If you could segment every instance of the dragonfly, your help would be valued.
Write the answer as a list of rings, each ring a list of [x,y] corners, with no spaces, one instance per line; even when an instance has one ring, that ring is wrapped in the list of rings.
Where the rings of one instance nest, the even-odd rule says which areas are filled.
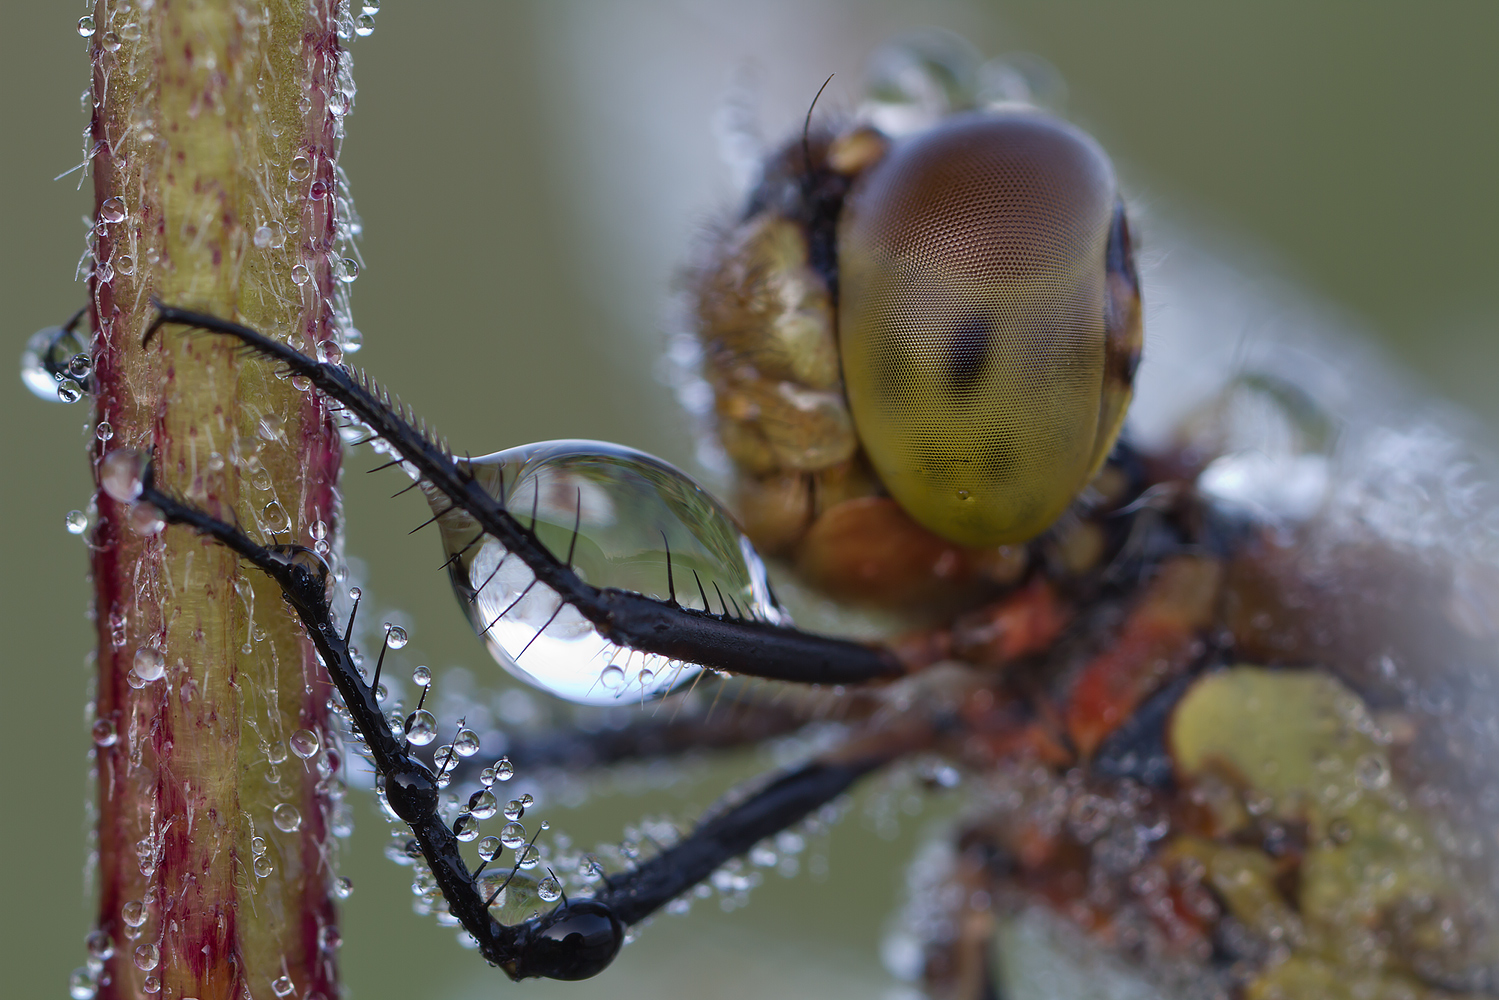
[[[970,803],[909,905],[911,969],[933,996],[984,997],[1008,990],[993,938],[1004,914],[1026,909],[1116,957],[1160,988],[1192,996],[1463,996],[1492,994],[1499,955],[1492,875],[1493,612],[1498,594],[1482,483],[1454,460],[1459,448],[1439,427],[1351,423],[1313,371],[1241,357],[1226,382],[1154,441],[1117,440],[1142,344],[1132,229],[1104,153],[1080,132],[1012,98],[950,90],[932,120],[804,132],[771,160],[751,205],[697,272],[701,362],[717,441],[736,470],[734,505],[755,548],[784,560],[813,588],[896,615],[903,627],[876,645],[825,640],[786,627],[755,557],[718,506],[661,463],[625,449],[569,441],[461,461],[442,451],[341,368],[293,355],[235,325],[164,306],[160,321],[236,335],[353,411],[429,493],[458,596],[502,664],[576,700],[646,698],[693,684],[699,666],[834,688],[843,743],[738,797],[694,829],[664,832],[596,890],[515,925],[508,972],[569,978],[602,972],[632,918],[663,906],[879,769],[919,756],[932,785],[961,784]],[[453,751],[422,771],[379,747],[395,735],[420,746],[422,708],[382,735],[377,676],[344,702],[453,917],[462,909],[440,876],[424,782],[446,778]],[[180,503],[147,471],[133,496],[218,538],[281,581],[333,670],[341,654],[315,559],[263,547]],[[603,741],[588,734],[512,747],[513,764],[694,746],[715,735],[714,704],[643,718]],[[933,239],[967,247],[990,207],[1013,237],[947,290],[888,262],[890,241]],[[794,732],[828,718],[827,696],[793,694],[725,709],[720,742]],[[940,214],[957,162],[1003,196]],[[538,641],[597,673],[570,690],[532,666]],[[653,586],[613,582],[612,545],[665,573]],[[662,546],[611,538],[608,528],[650,507]],[[910,355],[902,323],[943,343],[939,353]],[[539,878],[514,883],[549,904],[560,888]],[[955,455],[980,455],[979,469],[952,469]],[[534,844],[521,842],[508,887]],[[711,842],[706,872],[688,863]]]

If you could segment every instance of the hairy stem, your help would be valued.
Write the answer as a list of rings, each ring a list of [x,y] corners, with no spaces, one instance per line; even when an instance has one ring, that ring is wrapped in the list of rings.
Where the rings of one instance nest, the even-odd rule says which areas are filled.
[[[304,542],[335,535],[338,435],[321,401],[219,338],[175,338],[141,346],[152,294],[232,315],[313,352],[338,337],[337,208],[342,202],[335,162],[344,64],[331,0],[137,0],[94,7],[92,136],[96,205],[94,268],[90,281],[97,422],[96,471],[108,453],[125,446],[152,454],[164,483],[262,537]],[[337,996],[336,964],[326,944],[334,919],[329,833],[338,787],[326,778],[327,757],[292,754],[312,733],[326,753],[333,738],[325,705],[330,689],[315,654],[269,580],[241,572],[235,555],[176,526],[157,531],[150,510],[100,494],[92,558],[98,631],[99,928],[114,950],[94,972],[99,997]]]

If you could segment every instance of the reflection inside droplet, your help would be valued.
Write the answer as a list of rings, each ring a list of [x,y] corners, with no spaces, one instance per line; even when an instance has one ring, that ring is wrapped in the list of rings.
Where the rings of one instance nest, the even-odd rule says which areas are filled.
[[[560,560],[568,560],[582,579],[594,586],[626,590],[712,612],[779,622],[783,618],[771,599],[763,565],[728,513],[687,475],[645,453],[603,442],[566,440],[529,445],[463,463],[490,494],[502,499],[523,525],[534,523],[537,535]],[[636,701],[662,695],[698,671],[698,666],[616,647],[549,587],[537,581],[528,566],[491,537],[476,543],[479,527],[462,511],[451,511],[439,519],[445,547],[454,558],[450,572],[456,595],[497,661],[519,677],[567,700],[594,705]],[[446,498],[430,497],[436,511],[450,508]]]

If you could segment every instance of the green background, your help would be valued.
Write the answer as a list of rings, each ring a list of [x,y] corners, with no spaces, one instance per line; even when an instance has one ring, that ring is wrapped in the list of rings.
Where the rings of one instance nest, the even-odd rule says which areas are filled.
[[[670,320],[672,282],[696,235],[733,205],[733,187],[714,146],[712,117],[737,79],[760,93],[764,131],[772,141],[795,127],[817,85],[832,71],[827,110],[851,109],[868,49],[902,28],[938,23],[962,32],[987,54],[1025,48],[1051,59],[1070,84],[1070,114],[1112,150],[1133,201],[1145,214],[1208,231],[1344,309],[1432,389],[1495,421],[1494,371],[1499,360],[1499,73],[1499,6],[1492,4],[1004,4],[846,2],[388,3],[373,35],[353,45],[359,93],[343,155],[366,231],[354,313],[368,346],[357,358],[463,449],[482,452],[541,438],[607,437],[690,464],[691,436],[652,371]],[[9,997],[65,997],[67,972],[80,963],[92,905],[82,884],[84,779],[83,658],[89,646],[83,544],[63,531],[63,512],[86,505],[90,488],[80,435],[85,409],[37,402],[11,375],[3,412],[3,544],[4,726],[12,757],[0,780],[0,965]],[[878,965],[878,939],[928,816],[907,818],[896,840],[883,840],[856,811],[834,833],[828,881],[770,879],[745,910],[724,916],[711,904],[652,925],[605,979],[580,987],[524,987],[528,992],[719,997],[876,995],[890,984]],[[73,25],[87,7],[26,1],[8,5],[0,36],[1,297],[11,358],[33,330],[66,317],[83,299],[73,276],[90,202],[72,179],[50,180],[77,161],[87,61]],[[431,922],[411,915],[404,875],[379,857],[385,826],[360,799],[359,825],[344,857],[357,889],[345,908],[343,960],[350,997],[487,996],[515,989]],[[428,663],[494,671],[448,596],[435,537],[404,535],[423,516],[415,497],[386,501],[394,479],[363,476],[373,458],[354,454],[346,481],[350,552],[368,561],[378,610],[399,609],[414,623],[413,647]],[[653,810],[689,815],[730,780],[726,770],[675,796],[601,798],[571,825],[605,835]],[[765,763],[751,756],[734,765],[740,775]]]

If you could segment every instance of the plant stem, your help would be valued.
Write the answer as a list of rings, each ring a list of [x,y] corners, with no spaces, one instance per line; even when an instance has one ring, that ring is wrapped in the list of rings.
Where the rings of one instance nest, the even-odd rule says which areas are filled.
[[[167,336],[141,347],[153,297],[230,316],[312,352],[338,338],[342,312],[335,267],[341,194],[335,161],[346,66],[331,0],[117,0],[96,5],[92,55],[96,239],[92,277],[96,418],[114,433],[92,449],[95,465],[117,447],[153,454],[161,483],[265,539],[312,545],[322,530],[335,541],[339,438],[324,404],[257,359],[241,358],[224,338]],[[326,674],[270,581],[240,568],[234,554],[175,526],[152,534],[149,513],[100,494],[92,564],[99,637],[97,715],[99,926],[115,953],[94,971],[98,997],[220,998],[337,996],[330,826],[338,804]],[[289,751],[294,733],[314,733],[323,752],[306,759]]]

